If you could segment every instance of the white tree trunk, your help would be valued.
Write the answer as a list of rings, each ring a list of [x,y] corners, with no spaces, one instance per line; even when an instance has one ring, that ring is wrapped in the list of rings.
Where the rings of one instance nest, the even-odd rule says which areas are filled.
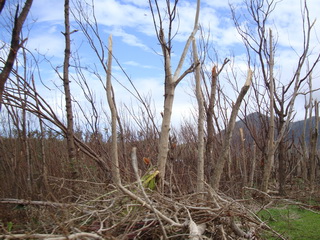
[[[122,184],[121,183],[120,173],[119,166],[118,155],[117,134],[117,113],[116,106],[112,89],[111,77],[112,61],[112,35],[110,35],[108,41],[108,56],[107,69],[106,90],[107,98],[109,106],[111,112],[112,136],[112,148],[111,146],[112,155],[111,153],[112,158],[111,165],[113,182],[118,185]]]
[[[210,183],[214,190],[218,190],[220,184],[221,174],[222,176],[224,166],[226,161],[229,154],[230,144],[235,123],[238,112],[242,101],[247,92],[248,91],[252,81],[252,71],[249,69],[246,81],[240,92],[234,105],[232,109],[231,115],[229,120],[224,138],[222,149],[222,151],[218,159],[214,168],[213,173],[210,180],[211,181]]]
[[[158,166],[160,173],[159,175],[160,179],[160,190],[163,191],[164,189],[164,182],[166,170],[166,165],[168,152],[169,148],[168,144],[172,112],[172,108],[174,99],[175,88],[177,85],[193,68],[190,68],[180,75],[181,70],[182,68],[191,43],[198,29],[198,23],[200,8],[200,0],[197,0],[197,7],[195,19],[194,24],[194,28],[188,39],[186,43],[183,51],[180,58],[177,68],[172,76],[171,57],[171,49],[165,39],[163,29],[160,29],[158,36],[162,49],[164,57],[165,71],[165,94],[164,105],[163,118],[161,127],[161,131],[159,143]]]
[[[204,141],[204,119],[205,113],[204,104],[204,100],[201,88],[200,62],[198,56],[196,42],[194,38],[192,42],[193,54],[193,58],[194,64],[198,64],[196,66],[195,73],[196,91],[196,95],[198,106],[198,151],[197,156],[198,154],[197,171],[197,192],[200,192],[199,193],[204,191],[204,152],[205,148]]]

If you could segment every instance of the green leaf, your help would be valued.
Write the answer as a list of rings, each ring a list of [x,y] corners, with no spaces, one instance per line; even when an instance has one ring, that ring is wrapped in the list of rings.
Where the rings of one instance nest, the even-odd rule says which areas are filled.
[[[10,232],[12,231],[13,226],[13,222],[9,221],[11,222],[7,222],[7,231]]]

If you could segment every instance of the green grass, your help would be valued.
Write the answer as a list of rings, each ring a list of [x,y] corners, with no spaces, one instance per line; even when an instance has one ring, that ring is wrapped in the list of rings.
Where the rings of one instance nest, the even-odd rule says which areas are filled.
[[[258,214],[263,221],[264,221],[271,227],[286,238],[292,240],[320,240],[320,215],[304,209],[300,208],[297,206],[286,206],[284,207],[274,208],[262,211]],[[279,239],[271,236],[266,236],[266,239]]]

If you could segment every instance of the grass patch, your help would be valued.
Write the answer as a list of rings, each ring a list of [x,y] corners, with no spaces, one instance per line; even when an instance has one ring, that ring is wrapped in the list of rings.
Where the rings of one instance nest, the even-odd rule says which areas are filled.
[[[286,238],[292,240],[319,240],[320,232],[320,215],[310,211],[301,208],[297,206],[285,206],[261,211],[258,215],[264,221],[271,227]],[[271,236],[266,236],[266,239],[279,239]]]

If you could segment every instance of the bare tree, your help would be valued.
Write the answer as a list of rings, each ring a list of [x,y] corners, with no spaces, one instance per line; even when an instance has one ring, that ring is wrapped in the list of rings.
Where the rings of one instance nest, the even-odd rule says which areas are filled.
[[[204,140],[204,119],[205,115],[204,106],[204,101],[202,92],[201,87],[201,83],[200,64],[199,60],[197,47],[195,39],[194,38],[192,42],[193,56],[193,60],[196,65],[195,73],[196,91],[196,95],[198,106],[198,147],[197,152],[198,150],[197,169],[197,192],[200,192],[199,193],[204,191],[204,153],[205,149]]]
[[[168,144],[169,140],[172,109],[176,87],[183,78],[195,68],[194,64],[190,66],[187,70],[180,74],[190,45],[198,29],[198,25],[200,9],[200,0],[197,0],[197,6],[196,10],[193,30],[189,37],[181,54],[178,65],[175,71],[173,72],[171,61],[171,57],[173,34],[172,26],[177,14],[177,9],[178,1],[176,0],[173,4],[169,1],[166,1],[166,8],[167,6],[166,14],[168,18],[168,25],[167,27],[168,31],[165,36],[164,22],[162,14],[157,0],[149,0],[149,4],[153,19],[155,30],[162,50],[164,61],[164,66],[165,78],[164,83],[165,87],[164,92],[164,101],[163,118],[161,127],[161,131],[159,143],[158,166],[160,173],[160,187],[163,191],[166,168],[167,157],[169,148]]]
[[[111,81],[112,59],[112,36],[109,36],[108,52],[107,72],[106,87],[106,91],[108,103],[110,108],[112,121],[111,120],[112,134],[112,149],[111,147],[112,155],[112,172],[113,180],[117,185],[121,185],[121,182],[119,166],[118,154],[117,127],[117,120],[118,116],[116,108],[116,106],[114,98],[114,93],[112,87]]]
[[[72,103],[70,86],[69,73],[70,60],[71,50],[71,43],[70,34],[71,36],[70,27],[70,7],[69,0],[65,0],[64,6],[64,10],[65,32],[63,33],[65,38],[65,50],[63,68],[63,74],[62,78],[63,82],[65,98],[66,109],[67,123],[67,132],[66,134],[68,150],[70,164],[72,173],[75,179],[77,174],[76,172],[74,164],[76,156],[76,152],[74,140],[74,125],[73,116]]]
[[[275,149],[274,138],[275,123],[274,116],[274,92],[275,94],[274,85],[273,73],[274,63],[274,55],[272,30],[270,28],[269,35],[270,33],[269,38],[270,38],[269,43],[270,50],[269,51],[270,56],[269,59],[269,83],[270,101],[270,105],[269,109],[270,113],[269,124],[269,129],[267,154],[267,158],[265,162],[264,167],[261,189],[266,192],[267,192],[269,180],[271,172],[272,167],[274,162]]]
[[[211,177],[212,170],[216,163],[214,155],[218,152],[217,148],[221,146],[221,140],[218,141],[221,132],[221,128],[219,126],[218,120],[218,116],[220,113],[219,107],[223,97],[222,97],[218,82],[218,78],[220,74],[223,70],[226,65],[231,61],[226,58],[222,63],[221,67],[214,65],[211,70],[208,71],[208,75],[206,78],[205,75],[206,69],[202,70],[202,76],[204,80],[204,93],[205,91],[204,98],[205,109],[206,119],[206,133],[205,152],[207,173],[209,178]]]
[[[248,91],[252,81],[252,72],[249,68],[247,78],[239,94],[235,103],[232,108],[231,114],[226,130],[224,137],[221,153],[216,163],[211,176],[210,183],[213,188],[213,189],[218,190],[219,188],[221,176],[230,151],[230,144],[235,124],[238,113],[241,103],[247,92]]]
[[[10,74],[14,64],[18,51],[22,45],[23,45],[26,40],[27,39],[20,39],[20,36],[22,29],[24,23],[30,10],[33,0],[26,0],[26,1],[23,8],[21,12],[19,14],[19,5],[17,6],[14,18],[14,25],[12,31],[10,48],[9,49],[9,53],[6,60],[4,65],[0,73],[0,109],[1,111],[1,106],[5,84]],[[2,0],[0,3],[0,14],[2,10],[6,1]]]
[[[265,154],[266,163],[264,166],[264,173],[262,186],[262,190],[266,191],[268,186],[268,180],[275,157],[276,149],[279,149],[277,159],[279,161],[278,176],[279,176],[280,192],[284,193],[284,186],[286,177],[284,152],[285,150],[284,143],[289,124],[292,119],[294,108],[294,104],[301,87],[320,60],[320,54],[316,55],[315,59],[306,74],[302,76],[301,72],[306,63],[308,56],[312,51],[310,47],[311,32],[315,22],[311,22],[307,5],[307,1],[303,1],[302,12],[302,19],[303,25],[302,32],[303,36],[302,51],[298,57],[296,67],[293,75],[286,83],[276,78],[273,73],[273,52],[275,52],[275,45],[271,36],[271,30],[268,35],[267,27],[268,21],[271,14],[277,5],[277,1],[250,1],[245,1],[248,14],[246,18],[246,23],[253,23],[251,25],[246,24],[242,25],[236,15],[235,8],[232,8],[233,18],[238,31],[242,38],[246,46],[250,62],[258,66],[261,74],[256,74],[261,76],[265,86],[268,91],[270,100],[269,105],[269,114],[276,114],[275,118],[279,123],[276,128],[277,135],[274,140],[270,139],[274,136],[270,132],[274,129],[268,129],[269,133],[268,138],[269,144]],[[271,119],[269,124],[275,124]],[[270,89],[274,83],[274,90]],[[275,143],[271,144],[272,140]]]

